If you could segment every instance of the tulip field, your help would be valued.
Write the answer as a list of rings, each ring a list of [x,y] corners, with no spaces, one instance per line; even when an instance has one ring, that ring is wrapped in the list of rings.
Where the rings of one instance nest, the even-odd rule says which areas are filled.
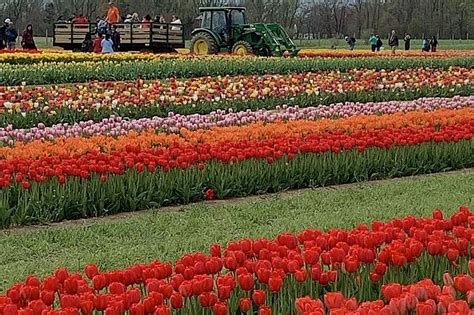
[[[98,55],[49,51],[0,53],[0,230],[98,217],[198,202],[255,196],[297,189],[331,186],[474,168],[474,54],[470,51],[443,51],[432,55],[415,52],[397,54],[316,50],[302,50],[297,58],[268,58],[225,56],[158,55],[133,53]],[[58,265],[36,276],[34,270],[25,278],[0,289],[0,315],[185,314],[472,314],[474,305],[474,213],[470,208],[474,192],[470,176],[460,198],[468,203],[453,213],[431,208],[432,216],[401,213],[381,219],[371,216],[357,218],[357,225],[324,229],[309,222],[267,234],[218,239],[205,252],[185,247],[168,262],[152,253],[118,263],[112,270],[95,261],[76,260],[73,269]],[[153,238],[143,237],[143,242],[165,243],[170,230],[193,230],[193,224],[173,228],[171,223]],[[248,223],[266,226],[257,209],[246,214]],[[108,240],[97,237],[93,242],[105,247]],[[110,256],[127,257],[119,248]],[[228,220],[221,230],[233,233]],[[218,222],[221,218],[218,211],[211,217]],[[7,244],[5,254],[13,252]],[[126,233],[118,228],[113,234]]]

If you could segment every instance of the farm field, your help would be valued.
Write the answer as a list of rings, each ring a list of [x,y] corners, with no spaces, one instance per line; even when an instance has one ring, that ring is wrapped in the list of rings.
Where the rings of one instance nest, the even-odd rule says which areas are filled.
[[[347,45],[343,39],[326,39],[300,40],[298,39],[294,41],[298,46],[304,49],[309,49],[313,48],[318,49],[329,49],[334,46],[338,49],[347,49]],[[442,50],[474,50],[474,40],[470,39],[452,39],[454,40],[439,39],[439,48]],[[40,49],[53,49],[52,38],[40,37],[36,37],[35,40]],[[370,50],[370,46],[367,39],[357,39],[356,49],[366,50]],[[412,50],[417,51],[421,51],[422,39],[412,39],[411,44]],[[190,41],[186,41],[186,47],[190,48]]]
[[[430,54],[415,52],[393,54],[309,49],[301,51],[298,58],[267,58],[227,56],[155,55],[139,53],[101,55],[48,51],[35,53],[15,52],[0,54],[0,237],[0,314],[192,314],[367,314],[396,314],[445,312],[465,314],[474,303],[474,259],[472,255],[474,176],[474,89],[473,50],[456,49]]]

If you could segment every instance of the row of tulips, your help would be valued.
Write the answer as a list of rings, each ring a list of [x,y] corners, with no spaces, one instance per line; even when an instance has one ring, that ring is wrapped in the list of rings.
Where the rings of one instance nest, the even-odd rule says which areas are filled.
[[[45,156],[80,155],[92,152],[109,153],[113,151],[126,151],[130,146],[142,149],[168,147],[175,145],[192,146],[203,144],[209,145],[221,142],[236,142],[250,140],[254,141],[269,140],[281,137],[304,137],[308,135],[320,136],[327,133],[346,134],[351,134],[355,132],[382,130],[389,128],[396,129],[409,127],[414,129],[447,127],[459,124],[471,124],[474,113],[473,106],[456,110],[449,110],[443,109],[431,112],[418,111],[388,115],[367,115],[355,116],[333,120],[306,120],[278,121],[273,123],[261,122],[252,123],[242,126],[216,127],[208,130],[200,129],[194,131],[181,128],[179,134],[156,133],[153,129],[144,130],[140,132],[131,131],[125,135],[114,136],[100,135],[85,137],[60,137],[53,142],[40,140],[36,140],[26,143],[18,143],[10,147],[0,147],[0,157],[9,160],[21,158],[34,159]]]
[[[103,271],[95,264],[85,265],[84,273],[72,272],[62,267],[42,280],[34,275],[27,276],[24,282],[12,285],[0,299],[0,313],[7,315],[86,315],[103,313],[107,315],[182,314],[260,314],[297,314],[302,315],[325,314],[442,314],[469,314],[474,301],[474,265],[472,244],[474,237],[474,215],[466,206],[446,219],[441,210],[434,210],[431,218],[416,218],[412,216],[397,218],[387,222],[373,221],[370,226],[362,224],[351,230],[335,228],[326,232],[316,229],[308,229],[296,234],[284,232],[271,239],[243,239],[230,242],[224,249],[220,244],[211,244],[209,254],[199,253],[184,254],[173,264],[156,260],[150,263],[140,263],[121,270]]]
[[[330,49],[332,50],[320,49],[302,49],[299,54],[300,57],[315,58],[315,57],[330,58],[353,58],[368,57],[391,58],[397,58],[401,56],[406,57],[421,57],[430,58],[462,57],[474,57],[474,50],[450,50],[438,51],[434,53],[427,53],[416,50],[406,51],[399,51],[394,55],[390,50],[373,53],[369,50],[355,50],[351,51],[345,50],[338,50]]]
[[[425,279],[416,283],[406,285],[402,285],[398,283],[392,283],[382,286],[381,292],[382,298],[374,301],[367,301],[360,303],[354,298],[347,298],[340,292],[329,292],[325,293],[323,298],[312,299],[309,296],[297,298],[295,304],[296,315],[323,315],[329,313],[334,315],[355,314],[379,314],[383,315],[402,314],[432,315],[437,314],[463,314],[470,315],[474,313],[474,279],[470,275],[460,274],[453,278],[450,273],[445,273],[443,285],[436,284],[430,279]],[[469,264],[471,268],[471,275],[474,271],[474,260],[470,260]],[[260,313],[269,313],[269,311],[261,309]],[[246,306],[245,300],[241,300],[241,305]]]
[[[444,121],[421,120],[415,125],[399,120],[394,127],[372,118],[372,129],[354,121],[346,130],[333,129],[330,122],[315,129],[314,121],[299,121],[269,124],[265,126],[231,127],[207,131],[185,132],[184,137],[192,140],[187,142],[177,135],[156,135],[171,142],[164,147],[162,141],[143,139],[145,145],[136,145],[138,138],[128,137],[121,139],[123,148],[114,148],[113,138],[107,137],[103,146],[92,142],[90,148],[82,152],[72,144],[68,148],[50,143],[50,155],[46,155],[34,147],[35,142],[10,148],[9,158],[1,161],[0,226],[54,221],[138,210],[163,205],[190,202],[205,199],[222,198],[280,191],[285,189],[346,183],[381,178],[436,172],[474,166],[473,141],[474,126],[471,113],[459,111],[459,117],[453,116]],[[239,134],[239,128],[246,129]]]
[[[97,61],[115,61],[119,62],[128,61],[138,61],[159,60],[164,58],[187,59],[198,59],[204,62],[212,58],[242,58],[251,59],[251,56],[239,56],[224,54],[216,56],[196,56],[184,53],[178,54],[160,54],[138,53],[95,54],[59,51],[27,51],[23,50],[11,51],[4,50],[0,52],[0,63],[13,64],[17,65],[53,62],[74,62]],[[399,52],[399,55],[394,55],[389,52],[379,52],[376,54],[366,51],[327,50],[323,49],[302,49],[299,53],[299,57],[306,58],[372,58],[400,58],[400,56],[414,58],[431,58],[474,57],[474,52],[471,50],[446,50],[428,54],[417,51]]]
[[[72,85],[60,85],[29,87],[0,87],[0,108],[5,114],[0,116],[0,124],[6,127],[9,123],[18,128],[29,128],[40,123],[50,125],[61,122],[71,123],[91,119],[97,121],[107,117],[114,113],[131,118],[140,118],[157,116],[166,117],[170,111],[182,114],[207,113],[219,109],[232,108],[238,112],[248,109],[273,108],[279,105],[298,105],[303,107],[347,101],[363,101],[412,99],[427,96],[473,95],[474,70],[470,68],[460,68],[454,67],[446,70],[420,68],[405,70],[349,70],[346,74],[335,71],[310,73],[294,73],[283,75],[207,77],[182,80],[145,81],[141,80],[133,82],[94,82]]]
[[[411,101],[391,101],[375,103],[356,103],[350,102],[333,104],[326,106],[300,108],[299,106],[278,106],[273,110],[250,110],[235,112],[231,109],[214,111],[208,114],[181,115],[170,112],[166,118],[159,117],[134,119],[112,116],[96,123],[92,120],[77,122],[73,124],[63,123],[48,127],[41,123],[30,129],[19,129],[9,125],[5,128],[0,128],[0,140],[3,144],[12,146],[16,142],[29,142],[35,140],[42,140],[53,141],[59,138],[80,137],[89,137],[99,135],[111,136],[115,137],[127,135],[129,131],[140,132],[151,129],[168,133],[179,133],[183,128],[189,130],[209,129],[217,127],[242,126],[257,122],[263,122],[270,123],[278,121],[308,120],[344,118],[360,115],[375,115],[392,114],[401,112],[422,111],[434,111],[440,109],[460,109],[466,107],[474,107],[474,96],[456,96],[452,98],[423,98]]]
[[[344,71],[357,68],[380,69],[407,69],[419,67],[441,68],[445,69],[454,66],[471,67],[473,58],[467,57],[443,58],[350,58],[346,59],[338,58],[299,58],[295,59],[275,58],[267,58],[214,57],[210,58],[163,58],[156,60],[109,61],[61,62],[38,63],[29,65],[14,65],[6,63],[0,63],[0,85],[19,85],[23,83],[29,85],[86,82],[93,80],[107,81],[116,80],[135,80],[139,78],[146,80],[174,77],[181,78],[226,75],[276,74],[282,74],[294,72],[323,71],[337,69]]]

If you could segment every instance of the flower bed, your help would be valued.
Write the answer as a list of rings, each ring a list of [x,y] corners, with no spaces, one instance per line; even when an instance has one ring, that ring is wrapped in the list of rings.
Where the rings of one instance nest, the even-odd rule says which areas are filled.
[[[144,209],[165,204],[185,203],[208,198],[207,192],[212,192],[212,198],[223,198],[312,186],[345,183],[371,179],[427,173],[474,166],[473,150],[474,114],[472,106],[458,109],[442,109],[429,112],[422,111],[402,112],[389,115],[360,115],[332,120],[300,120],[250,123],[244,126],[221,127],[193,130],[182,129],[179,134],[156,133],[154,129],[129,132],[123,136],[59,137],[53,142],[38,140],[27,143],[17,143],[10,147],[0,148],[2,176],[0,183],[0,225],[25,224],[93,216]]]
[[[248,109],[272,108],[285,104],[303,107],[349,101],[367,102],[387,99],[391,100],[412,99],[427,96],[471,95],[473,89],[474,71],[469,68],[453,67],[445,70],[420,68],[404,70],[368,70],[364,69],[350,70],[346,73],[335,71],[308,73],[294,73],[283,75],[207,77],[182,80],[144,81],[140,80],[133,82],[94,82],[72,85],[0,87],[0,110],[6,113],[0,117],[0,126],[12,124],[19,128],[27,128],[42,123],[48,126],[58,123],[70,123],[91,119],[97,121],[115,114],[136,119],[155,116],[166,117],[170,111],[181,114],[204,114],[219,109],[232,108],[236,111],[244,111]]]
[[[0,53],[0,63],[15,64],[15,65],[57,62],[112,61],[120,62],[127,61],[139,61],[159,60],[167,58],[180,59],[191,59],[208,60],[213,58],[226,59],[236,58],[257,59],[251,56],[244,57],[226,54],[220,54],[216,56],[194,56],[188,53],[170,54],[134,53],[96,54],[52,50],[40,51],[30,51],[20,50],[12,51],[3,49]],[[451,50],[439,51],[435,53],[425,53],[418,51],[399,51],[395,56],[389,51],[384,51],[375,53],[365,50],[357,50],[353,51],[341,50],[315,49],[302,49],[299,53],[299,57],[304,58],[391,58],[399,59],[403,58],[433,58],[474,57],[474,51],[470,50]]]
[[[231,242],[224,248],[217,244],[211,244],[209,254],[199,253],[185,254],[173,264],[156,260],[150,263],[140,263],[120,270],[104,271],[92,263],[84,267],[84,273],[73,272],[60,268],[42,280],[33,275],[8,289],[5,295],[0,295],[0,313],[7,315],[16,314],[91,314],[103,312],[111,315],[128,313],[133,315],[156,314],[306,314],[401,314],[413,312],[420,314],[450,313],[467,315],[474,302],[474,265],[472,245],[474,214],[465,206],[446,219],[440,210],[434,210],[432,218],[417,218],[410,216],[385,222],[374,221],[370,226],[362,224],[352,230],[332,229],[327,232],[315,229],[307,229],[297,234],[281,233],[273,239],[244,239]]]
[[[29,85],[40,84],[51,84],[85,82],[96,80],[104,81],[135,80],[139,78],[146,80],[160,79],[173,77],[180,78],[211,76],[266,74],[283,74],[295,72],[324,71],[337,69],[343,71],[360,68],[393,70],[398,69],[404,70],[412,68],[425,67],[446,69],[453,66],[466,67],[472,67],[472,57],[434,58],[407,58],[403,57],[393,58],[298,58],[294,59],[278,58],[221,57],[201,58],[164,57],[157,60],[138,60],[134,59],[125,61],[118,60],[50,62],[18,65],[5,63],[0,63],[0,84],[7,85],[19,85],[24,82]]]
[[[278,106],[273,110],[244,111],[235,112],[231,109],[214,111],[208,114],[179,115],[169,111],[168,117],[158,117],[134,119],[112,116],[96,123],[92,120],[77,122],[73,124],[62,123],[48,127],[41,123],[30,129],[19,129],[9,125],[5,128],[0,128],[0,141],[6,144],[13,145],[17,141],[26,143],[35,140],[44,140],[53,141],[60,138],[87,137],[101,135],[117,137],[126,135],[130,131],[140,132],[151,129],[168,133],[178,133],[183,129],[192,130],[209,129],[217,127],[242,126],[257,122],[265,122],[270,123],[278,121],[308,120],[345,118],[360,115],[375,115],[392,114],[401,112],[422,111],[432,111],[444,108],[449,109],[460,109],[466,107],[474,107],[474,96],[457,96],[453,98],[423,98],[411,101],[392,101],[373,103],[355,103],[351,102],[332,104],[325,106],[310,107],[301,108],[297,106]]]

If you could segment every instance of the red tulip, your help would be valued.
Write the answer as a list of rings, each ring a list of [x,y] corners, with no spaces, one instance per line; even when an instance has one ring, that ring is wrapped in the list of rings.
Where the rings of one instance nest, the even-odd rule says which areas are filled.
[[[241,298],[239,302],[239,309],[242,313],[246,313],[251,309],[252,305],[251,299],[247,297],[245,298]]]
[[[304,260],[305,264],[310,265],[314,265],[318,263],[319,261],[319,253],[317,250],[313,249],[308,249],[304,251]]]
[[[448,306],[448,312],[454,314],[469,314],[470,309],[466,301],[462,300],[458,300],[453,302]]]
[[[205,193],[205,199],[208,200],[213,200],[215,197],[215,193],[213,189],[207,189]]]
[[[218,286],[218,296],[221,301],[222,301],[226,300],[230,298],[231,291],[231,287],[227,285],[220,285],[222,286]]]
[[[136,303],[138,304],[132,304],[130,307],[129,311],[130,315],[145,315],[145,312],[144,305],[140,303]]]
[[[308,276],[306,270],[300,269],[296,271],[294,275],[297,282],[305,282]]]
[[[205,292],[199,295],[199,303],[200,303],[202,307],[207,308],[212,307],[218,300],[218,299],[214,292]]]
[[[326,306],[330,309],[332,309],[341,308],[344,302],[344,296],[339,292],[327,292],[324,296],[324,302]]]
[[[85,273],[87,277],[91,280],[93,279],[93,277],[99,274],[99,271],[97,266],[93,264],[88,264],[90,265],[86,265],[85,269]]]
[[[114,282],[110,284],[109,287],[108,287],[111,294],[115,294],[117,295],[125,293],[125,287],[122,283]]]
[[[221,302],[218,302],[214,304],[213,309],[213,314],[218,315],[228,315],[229,313],[228,307],[225,303]]]
[[[126,295],[127,295],[128,305],[130,305],[138,303],[141,301],[141,294],[140,290],[136,288],[133,288],[129,290]]]
[[[17,315],[18,313],[18,309],[16,304],[7,304],[3,309],[3,314],[1,315]]]
[[[171,315],[171,312],[168,306],[166,305],[161,305],[157,307],[156,310],[154,314],[157,315]]]
[[[260,306],[258,311],[258,315],[271,315],[272,311],[271,313],[271,308],[269,306],[263,305],[261,306]]]
[[[278,275],[272,274],[269,279],[268,281],[269,289],[274,293],[275,293],[279,292],[281,288],[283,283],[283,279]]]
[[[322,272],[321,270],[321,266],[319,265],[314,265],[316,266],[312,266],[311,271],[311,279],[314,281],[319,281],[321,277]]]
[[[104,274],[100,274],[95,276],[94,276],[92,280],[93,286],[95,290],[99,291],[106,287],[107,285],[107,280],[105,275]]]
[[[183,306],[183,299],[182,295],[176,292],[174,293],[173,293],[170,299],[171,305],[174,309],[178,310],[182,308]]]
[[[447,252],[447,258],[452,262],[458,261],[457,260],[459,256],[459,251],[457,249],[449,248]]]
[[[474,289],[474,284],[472,279],[465,275],[460,275],[455,277],[454,278],[454,286],[456,290],[464,294],[468,291],[472,289]]]
[[[347,299],[344,306],[348,311],[356,311],[358,307],[358,303],[356,299],[357,298],[349,298],[351,299]]]
[[[466,299],[469,305],[474,305],[474,290],[470,289],[472,290],[469,290],[466,294]]]
[[[28,305],[28,307],[31,311],[31,315],[41,315],[43,312],[48,310],[48,306],[47,306],[40,300],[33,300],[35,301],[31,301]]]
[[[210,248],[210,253],[212,257],[216,257],[221,258],[222,256],[221,252],[221,248],[219,244],[212,244]]]
[[[394,298],[399,298],[402,293],[402,286],[399,284],[396,283],[392,284],[382,285],[382,293],[386,300],[389,301]]]
[[[51,291],[41,291],[40,295],[41,299],[47,306],[51,306],[54,302],[55,298],[55,292]]]
[[[416,306],[416,314],[419,315],[434,315],[436,314],[436,310],[431,303],[423,302],[422,303],[418,303]]]
[[[469,260],[468,265],[469,272],[471,276],[474,276],[474,259],[470,259],[472,260]]]
[[[433,212],[433,219],[442,220],[443,220],[443,214],[441,210],[439,209],[435,209]]]
[[[264,305],[266,300],[266,295],[265,291],[261,290],[254,290],[252,294],[252,299],[255,304],[259,306]]]
[[[449,273],[444,273],[443,276],[443,282],[445,286],[452,286],[454,285],[454,281],[452,277]]]
[[[254,281],[253,277],[250,273],[246,273],[244,274],[240,274],[238,277],[238,281],[241,288],[245,291],[249,291],[253,289],[254,285]]]
[[[80,308],[83,315],[88,315],[92,314],[92,313],[94,309],[94,305],[93,301],[89,300],[82,300],[80,303]]]
[[[143,301],[144,310],[146,314],[149,314],[154,313],[155,310],[157,306],[156,303],[155,299],[151,297],[146,297]]]

